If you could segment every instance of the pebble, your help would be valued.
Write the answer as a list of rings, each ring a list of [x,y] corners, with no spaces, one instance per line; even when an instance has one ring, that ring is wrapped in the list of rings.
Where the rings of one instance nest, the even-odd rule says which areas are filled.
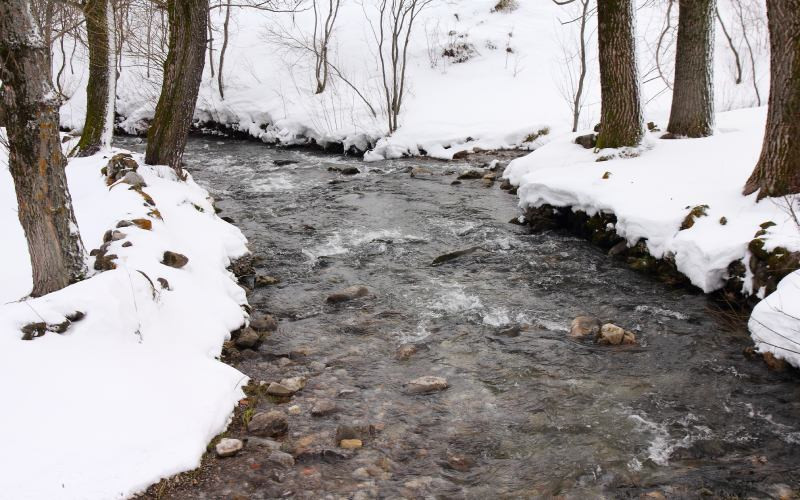
[[[280,357],[276,362],[276,363],[279,367],[283,368],[293,363],[292,360],[287,357]]]
[[[272,450],[280,450],[281,446],[281,443],[272,439],[256,437],[250,437],[248,440],[248,445],[258,448]]]
[[[354,285],[338,291],[328,296],[326,302],[331,304],[335,304],[352,300],[368,295],[369,291],[367,287],[360,285]]]
[[[404,344],[399,346],[394,356],[399,360],[407,360],[412,356],[417,353],[417,347],[413,344]]]
[[[288,413],[291,415],[300,415],[302,412],[301,407],[297,405],[293,405],[288,408]]]
[[[342,439],[339,444],[340,447],[346,449],[357,449],[362,447],[364,445],[360,439]]]
[[[423,376],[413,380],[406,384],[406,389],[409,394],[426,394],[447,389],[450,386],[445,378],[436,376]]]
[[[272,451],[268,457],[268,460],[271,462],[288,468],[294,466],[295,462],[294,458],[289,454],[281,451]]]
[[[267,314],[263,314],[251,319],[250,322],[250,327],[259,332],[269,332],[277,330],[278,326],[277,320],[271,315]]]
[[[226,438],[222,438],[215,446],[215,450],[218,457],[229,457],[235,455],[243,449],[244,445],[243,441],[239,439]]]
[[[337,411],[337,408],[334,402],[326,399],[324,400],[320,400],[315,403],[311,410],[312,416],[319,417],[328,415],[333,413]]]

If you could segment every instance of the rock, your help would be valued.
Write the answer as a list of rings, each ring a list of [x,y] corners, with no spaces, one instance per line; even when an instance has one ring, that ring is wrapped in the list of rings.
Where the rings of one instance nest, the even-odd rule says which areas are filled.
[[[223,438],[216,444],[215,449],[217,456],[222,458],[225,457],[229,457],[235,455],[243,449],[244,445],[243,441],[239,439]]]
[[[336,412],[337,408],[336,404],[332,401],[326,399],[324,400],[320,400],[315,403],[312,408],[311,411],[312,416],[316,417],[320,417],[324,416],[329,415]]]
[[[157,281],[163,290],[170,290],[170,286],[168,280],[167,280],[164,278],[158,278]]]
[[[292,377],[284,379],[279,383],[275,382],[271,382],[268,386],[266,391],[269,395],[285,397],[293,395],[302,389],[305,385],[305,379],[302,377]]]
[[[494,182],[494,180],[492,179],[483,178],[482,181],[483,186],[487,188],[489,188],[493,186]]]
[[[261,339],[259,334],[251,328],[245,328],[243,332],[237,337],[234,343],[238,349],[253,349],[259,344]]]
[[[447,461],[447,465],[451,468],[458,471],[465,472],[469,471],[475,464],[475,462],[472,458],[461,455],[449,455]]]
[[[589,316],[578,316],[571,322],[569,335],[572,337],[583,337],[587,335],[595,336],[601,331],[602,324],[598,318]]]
[[[579,145],[587,149],[592,149],[596,146],[597,140],[597,134],[587,134],[585,135],[579,136],[574,139],[574,143]]]
[[[260,332],[269,332],[276,331],[278,327],[278,322],[272,315],[264,314],[250,319],[250,327],[254,330]]]
[[[271,439],[256,437],[250,437],[248,440],[248,446],[256,447],[256,448],[274,451],[275,450],[281,450],[281,443],[277,441]]]
[[[335,304],[348,301],[368,295],[369,291],[367,287],[360,285],[354,285],[336,292],[327,297],[326,302],[330,304]]]
[[[282,159],[277,159],[272,162],[277,166],[285,166],[298,163],[298,162],[294,160]]]
[[[463,150],[457,152],[453,154],[452,158],[453,160],[457,160],[466,159],[470,153],[470,151],[468,150]]]
[[[116,226],[118,228],[122,228],[131,226],[134,224],[130,221],[126,220],[122,220],[118,222]]]
[[[513,187],[509,179],[504,178],[501,183],[500,185],[500,189],[505,190],[511,190]]]
[[[133,243],[129,241],[125,241],[127,242],[122,243],[122,247],[128,248],[129,247],[133,246]]]
[[[609,249],[607,254],[612,257],[614,257],[622,254],[628,249],[628,245],[626,240],[622,240]]]
[[[34,338],[39,337],[45,334],[47,330],[47,324],[44,322],[35,322],[24,325],[21,329],[22,333],[23,333],[22,340],[31,340]]]
[[[424,167],[415,167],[411,169],[410,175],[411,177],[415,177],[425,175],[434,175],[434,172]]]
[[[175,268],[182,268],[188,263],[189,259],[185,256],[179,253],[174,252],[170,251],[165,251],[162,258],[162,264]]]
[[[632,332],[627,331],[620,327],[610,323],[608,323],[603,325],[594,340],[599,344],[606,345],[634,344],[636,343],[635,336]]]
[[[469,170],[461,173],[457,178],[459,180],[476,179],[480,179],[484,177],[484,172],[477,170]]]
[[[417,347],[413,344],[403,344],[396,350],[395,357],[399,360],[407,360],[417,352]]]
[[[355,167],[351,166],[349,167],[345,167],[340,169],[339,172],[343,175],[356,175],[360,173],[360,170]]]
[[[493,181],[496,180],[497,176],[497,173],[493,171],[488,171],[483,177],[484,180],[489,180]]]
[[[437,266],[449,261],[456,259],[463,256],[468,255],[480,249],[477,245],[476,247],[466,248],[468,249],[459,250],[444,254],[437,257],[432,261],[431,266]]]
[[[264,287],[274,285],[280,283],[280,279],[272,276],[264,275],[256,275],[254,282],[255,287],[259,288],[260,287]]]
[[[444,377],[430,376],[423,376],[406,383],[406,391],[410,394],[426,394],[441,391],[447,389],[449,386],[447,381]]]
[[[143,218],[139,218],[131,221],[133,224],[142,229],[147,230],[151,230],[152,228],[152,221],[149,219]]]
[[[111,241],[117,241],[125,239],[127,236],[126,234],[120,231],[116,230],[114,230],[111,235]]]
[[[340,424],[337,428],[335,439],[337,443],[341,442],[343,440],[364,440],[373,437],[377,432],[374,426],[366,424],[353,423],[355,424]]]
[[[293,416],[300,415],[302,412],[302,408],[298,405],[291,405],[287,410],[290,415],[295,415]]]
[[[135,188],[139,188],[146,187],[146,183],[141,175],[136,172],[129,171],[121,178],[119,182],[130,185]]]
[[[461,185],[462,183],[463,182],[459,180],[455,180],[450,183],[452,185]]]
[[[276,450],[271,452],[267,459],[268,461],[273,463],[287,468],[295,465],[295,461],[291,454]]]
[[[278,437],[284,435],[288,432],[288,421],[285,414],[276,410],[272,410],[267,412],[261,412],[257,413],[252,417],[247,426],[248,432],[257,436],[266,437]]]
[[[344,439],[340,441],[339,446],[344,449],[357,449],[362,447],[363,445],[362,441],[358,439]]]
[[[780,359],[774,356],[773,352],[764,352],[762,356],[769,369],[776,372],[782,372],[786,370],[787,364],[783,359]]]

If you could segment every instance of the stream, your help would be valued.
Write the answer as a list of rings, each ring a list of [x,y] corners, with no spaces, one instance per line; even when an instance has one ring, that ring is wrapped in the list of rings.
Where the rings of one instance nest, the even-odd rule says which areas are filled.
[[[305,376],[307,385],[287,401],[260,399],[258,412],[278,408],[288,416],[289,433],[278,441],[294,460],[275,461],[268,441],[251,438],[234,458],[207,457],[202,468],[169,486],[168,498],[468,498],[790,498],[800,490],[800,383],[796,372],[776,373],[742,353],[751,343],[743,322],[698,293],[667,286],[627,268],[581,239],[554,232],[530,234],[526,227],[508,223],[518,215],[517,198],[476,178],[452,185],[459,172],[480,166],[494,156],[449,162],[412,158],[367,164],[356,159],[301,150],[273,149],[257,143],[214,138],[191,138],[186,153],[187,168],[249,239],[259,274],[277,277],[280,283],[255,289],[249,296],[254,313],[269,313],[279,320],[279,328],[255,351],[244,351],[234,365],[254,381],[276,381],[289,376]],[[571,320],[587,313],[636,332],[638,346],[605,346],[567,336]],[[409,394],[406,383],[425,374],[446,378],[449,388],[429,394]],[[340,425],[367,428],[360,450],[342,450],[335,437]],[[326,304],[327,295],[352,285],[366,285],[369,295],[339,304]],[[434,267],[437,256],[468,248],[465,254]],[[321,416],[311,415],[310,409],[322,401],[332,410]],[[140,140],[125,137],[119,146],[142,150]],[[359,175],[344,175],[330,168],[357,167]],[[231,437],[247,438],[242,426],[232,425]]]

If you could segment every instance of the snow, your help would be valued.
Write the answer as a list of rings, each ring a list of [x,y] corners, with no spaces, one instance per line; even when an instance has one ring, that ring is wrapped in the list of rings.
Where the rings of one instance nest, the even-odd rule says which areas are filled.
[[[776,225],[767,230],[765,249],[769,251],[779,245],[792,251],[800,249],[800,231],[790,213],[788,203],[797,203],[797,199],[767,199],[757,202],[756,195],[744,196],[740,193],[755,165],[761,149],[766,112],[764,107],[738,110],[718,114],[716,135],[700,139],[660,140],[659,132],[647,134],[645,145],[632,152],[636,157],[626,158],[611,149],[596,153],[573,143],[575,136],[588,132],[562,134],[529,155],[511,162],[504,174],[518,189],[521,207],[536,207],[546,204],[583,211],[591,215],[601,212],[615,214],[617,218],[615,231],[631,245],[644,238],[650,253],[657,258],[673,254],[678,270],[705,292],[715,291],[725,283],[729,263],[748,256],[747,246],[764,222],[773,221]],[[700,205],[708,205],[707,216],[698,218],[692,228],[680,230],[681,224],[692,208]],[[615,155],[611,160],[598,162],[598,157]]]
[[[151,232],[134,226],[119,229],[128,237],[112,244],[109,253],[118,254],[117,269],[93,274],[90,278],[38,299],[22,297],[32,289],[26,242],[16,216],[16,201],[4,151],[0,151],[0,230],[4,235],[0,284],[0,379],[8,382],[0,385],[0,441],[5,451],[0,459],[3,493],[6,498],[90,499],[129,497],[162,478],[197,467],[208,442],[226,428],[234,405],[243,396],[241,388],[247,377],[218,359],[223,341],[246,320],[246,296],[226,267],[231,259],[247,253],[246,242],[239,230],[216,217],[207,193],[190,178],[180,183],[168,167],[138,167],[163,219],[150,216],[139,195],[122,184],[108,188],[100,171],[110,154],[69,160],[67,176],[80,232],[87,249],[99,247],[104,232],[122,219],[149,218],[153,224]],[[87,314],[62,334],[50,332],[31,341],[21,340],[21,326],[33,322],[59,323],[76,310]],[[180,252],[190,259],[184,268],[176,269],[159,264],[164,250]],[[169,290],[160,288],[158,277],[169,281]],[[121,247],[125,240],[134,245]]]
[[[306,41],[312,37],[314,14],[311,9],[291,14],[237,8],[231,11],[230,38],[224,61],[225,99],[221,97],[207,60],[194,118],[220,123],[272,144],[340,143],[368,151],[367,160],[422,154],[447,160],[460,150],[521,147],[533,150],[546,140],[546,136],[530,144],[524,139],[547,127],[556,135],[571,129],[568,82],[575,79],[578,23],[561,24],[576,17],[575,5],[559,6],[549,1],[521,2],[514,12],[492,12],[497,0],[437,1],[420,12],[409,47],[407,87],[398,130],[388,137],[387,119],[381,111],[381,80],[371,23],[377,22],[373,1],[343,1],[333,32],[330,50],[332,62],[379,112],[375,118],[354,91],[332,72],[326,92],[315,95],[314,60],[306,49],[292,48],[289,37]],[[671,93],[657,76],[653,65],[655,45],[663,26],[666,3],[640,0],[637,10],[637,41],[643,84],[646,120],[664,120],[671,103]],[[117,90],[117,111],[124,119],[119,125],[128,132],[141,132],[153,115],[161,84],[158,64],[151,63],[149,77],[144,60],[126,54]],[[756,99],[747,72],[743,84],[734,84],[733,57],[723,35],[716,38],[715,92],[718,109],[724,110],[753,105]],[[84,118],[86,66],[84,48],[78,46],[73,74],[66,71],[61,85],[71,97],[62,108],[62,125],[80,130]],[[580,128],[592,128],[600,116],[595,20],[593,16],[587,25],[588,77]],[[764,96],[769,85],[767,52],[763,29],[752,32],[758,86]],[[214,30],[214,59],[217,70],[225,9],[214,9],[211,14]],[[472,55],[460,64],[443,55],[443,51],[467,43]],[[718,8],[734,36],[736,29],[731,2],[722,0]],[[666,74],[671,74],[670,60],[674,45],[673,32],[670,49],[660,52]],[[673,26],[677,26],[677,9],[673,9]],[[60,68],[59,54],[53,64]]]
[[[785,360],[794,366],[800,368],[800,271],[795,271],[780,282],[776,291],[757,304],[753,311],[748,325],[753,339],[759,352],[770,352],[777,358]]]

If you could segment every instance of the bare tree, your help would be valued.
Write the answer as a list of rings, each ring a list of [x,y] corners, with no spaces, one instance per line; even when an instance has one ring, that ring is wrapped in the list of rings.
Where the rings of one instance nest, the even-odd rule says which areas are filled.
[[[315,74],[317,86],[315,93],[320,94],[325,90],[329,75],[328,52],[329,45],[340,5],[340,0],[328,0],[327,10],[321,9],[317,4],[325,4],[319,0],[312,1],[314,15],[313,50],[315,57]]]
[[[800,109],[800,0],[767,0],[767,9],[771,54],[771,76],[767,120],[763,145],[760,157],[754,171],[744,187],[744,194],[750,194],[758,191],[758,198],[771,197],[800,193]]]
[[[377,0],[378,19],[376,23],[367,15],[377,47],[377,52],[381,73],[384,104],[384,110],[387,116],[389,134],[396,132],[399,125],[398,120],[406,89],[407,53],[414,22],[421,11],[434,0]]]
[[[712,134],[714,122],[713,60],[715,0],[680,0],[679,5],[679,22],[675,63],[675,76],[670,117],[665,138],[672,138],[684,136],[693,137],[704,137]]]
[[[40,296],[62,288],[82,278],[85,274],[84,252],[72,206],[65,174],[66,160],[62,152],[58,130],[60,101],[52,86],[49,47],[33,22],[29,2],[25,0],[2,0],[0,4],[0,79],[3,83],[0,99],[7,113],[7,129],[9,149],[9,169],[14,181],[18,204],[18,215],[26,236],[32,265],[33,285],[32,296]]]
[[[161,93],[148,134],[148,141],[145,159],[147,164],[165,164],[171,167],[182,177],[182,158],[199,91],[205,58],[208,0],[167,0],[167,8],[169,28],[169,48],[164,68],[164,74]]]
[[[635,45],[635,17],[633,0],[597,0],[599,56],[601,83],[601,126],[597,142],[598,148],[614,148],[626,146],[638,146],[643,136],[643,117]]]
[[[574,54],[564,48],[564,60],[566,67],[566,82],[564,92],[569,102],[572,118],[572,131],[577,132],[579,125],[581,112],[585,103],[585,89],[588,72],[587,63],[587,51],[588,23],[595,10],[590,8],[591,0],[577,0],[578,4],[577,16],[570,20],[561,22],[562,25],[570,25],[575,23],[579,26],[578,39],[578,49]],[[572,69],[576,59],[578,67],[576,71]]]
[[[736,69],[735,83],[738,85],[742,82],[742,67],[739,52],[734,43],[732,37],[727,28],[719,12],[719,9],[715,9],[716,16],[725,37],[734,56]]]
[[[229,41],[229,28],[231,12],[231,0],[227,0],[227,4],[225,6],[225,17],[223,25],[223,43],[220,51],[218,73],[218,88],[221,98],[224,99],[224,85],[223,74],[224,60]]]
[[[82,134],[75,151],[78,156],[89,156],[101,149],[110,149],[113,130],[117,68],[117,57],[114,16],[111,0],[86,0],[83,5],[89,50],[89,77],[87,87],[87,110]]]

